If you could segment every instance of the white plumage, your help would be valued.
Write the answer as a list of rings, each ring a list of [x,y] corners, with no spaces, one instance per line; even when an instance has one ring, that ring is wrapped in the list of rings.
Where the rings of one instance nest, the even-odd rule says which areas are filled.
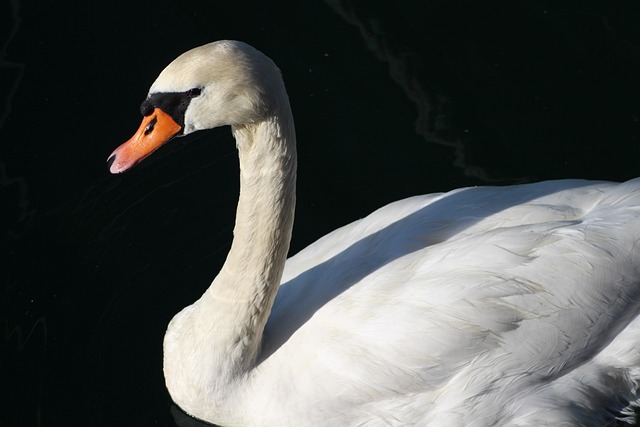
[[[640,180],[619,184],[571,180],[510,187],[462,189],[445,194],[416,197],[388,205],[368,217],[333,232],[289,260],[266,333],[286,331],[280,342],[321,352],[322,356],[312,356],[312,372],[306,372],[307,360],[300,367],[284,353],[277,362],[293,369],[296,377],[311,385],[318,374],[323,380],[322,390],[311,389],[302,399],[319,400],[321,396],[333,402],[338,418],[352,409],[358,422],[444,426],[535,425],[605,425],[606,407],[616,408],[619,398],[635,400],[640,371],[640,320],[628,325],[637,316],[639,299]],[[333,398],[341,393],[349,395],[353,407]],[[303,326],[290,338],[291,324]],[[308,312],[315,312],[312,322],[307,322]]]
[[[203,297],[174,317],[165,335],[165,378],[175,403],[196,417],[222,425],[363,426],[393,425],[450,426],[604,426],[640,396],[640,180],[618,183],[566,180],[507,187],[470,188],[400,200],[329,234],[285,262],[292,227],[295,196],[295,135],[287,97],[277,68],[267,57],[241,42],[222,41],[191,50],[171,63],[153,84],[149,98],[199,87],[203,92],[192,98],[184,115],[183,133],[231,123],[239,150],[241,170],[241,191],[232,248],[223,268]],[[131,166],[116,155],[111,171],[118,172]]]

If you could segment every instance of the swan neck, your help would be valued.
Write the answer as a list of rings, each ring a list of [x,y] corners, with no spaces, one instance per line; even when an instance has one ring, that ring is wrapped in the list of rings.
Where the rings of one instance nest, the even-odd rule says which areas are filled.
[[[240,194],[237,208],[233,242],[225,263],[211,287],[207,292],[218,314],[224,313],[223,321],[215,327],[220,334],[228,333],[224,347],[236,373],[249,370],[259,354],[262,335],[280,283],[289,247],[294,218],[296,167],[295,135],[288,101],[283,112],[257,124],[233,128],[239,152],[240,166]],[[225,337],[217,336],[218,343],[225,343]]]

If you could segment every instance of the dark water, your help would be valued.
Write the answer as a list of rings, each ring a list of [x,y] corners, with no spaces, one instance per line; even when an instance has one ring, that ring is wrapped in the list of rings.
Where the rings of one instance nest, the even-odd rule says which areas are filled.
[[[292,251],[296,252],[320,236],[391,201],[412,195],[471,185],[501,184],[567,177],[623,180],[640,175],[640,9],[638,1],[399,1],[245,1],[67,2],[4,0],[0,10],[0,123],[1,279],[2,385],[7,393],[0,411],[0,426],[185,426],[190,421],[174,409],[163,385],[161,343],[166,324],[174,313],[200,295],[217,272],[229,247],[238,187],[236,151],[228,128],[176,140],[123,176],[109,176],[105,162],[109,153],[135,131],[140,121],[138,107],[159,70],[183,50],[224,37],[246,41],[271,56],[283,71],[295,115],[299,146],[298,208]]]

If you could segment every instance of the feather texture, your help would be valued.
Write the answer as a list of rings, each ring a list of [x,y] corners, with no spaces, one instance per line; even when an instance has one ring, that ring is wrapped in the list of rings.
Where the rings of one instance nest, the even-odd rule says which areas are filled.
[[[167,386],[175,402],[195,417],[224,425],[283,426],[410,426],[603,426],[618,419],[633,420],[630,409],[640,398],[640,179],[619,183],[567,180],[506,187],[478,187],[410,198],[387,205],[365,218],[338,229],[286,261],[295,204],[295,135],[289,104],[279,72],[269,59],[244,43],[225,41],[206,45],[183,54],[161,73],[149,93],[148,103],[166,94],[190,94],[180,119],[185,133],[231,123],[240,155],[241,187],[233,245],[222,269],[202,298],[173,317],[164,340],[164,367]]]

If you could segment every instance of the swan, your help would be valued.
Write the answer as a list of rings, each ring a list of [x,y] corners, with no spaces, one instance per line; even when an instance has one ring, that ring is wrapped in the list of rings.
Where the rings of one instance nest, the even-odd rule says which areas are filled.
[[[125,172],[173,137],[230,124],[239,155],[241,184],[232,245],[222,268],[202,297],[174,316],[163,339],[165,384],[174,402],[195,418],[222,425],[277,426],[544,426],[601,426],[619,419],[631,422],[640,398],[640,178],[623,183],[563,180],[504,187],[475,187],[399,200],[331,233],[287,260],[294,216],[296,168],[296,139],[290,106],[280,71],[268,57],[241,41],[219,41],[188,50],[168,65],[153,84],[141,107],[143,120],[137,132],[108,157],[111,173]]]

